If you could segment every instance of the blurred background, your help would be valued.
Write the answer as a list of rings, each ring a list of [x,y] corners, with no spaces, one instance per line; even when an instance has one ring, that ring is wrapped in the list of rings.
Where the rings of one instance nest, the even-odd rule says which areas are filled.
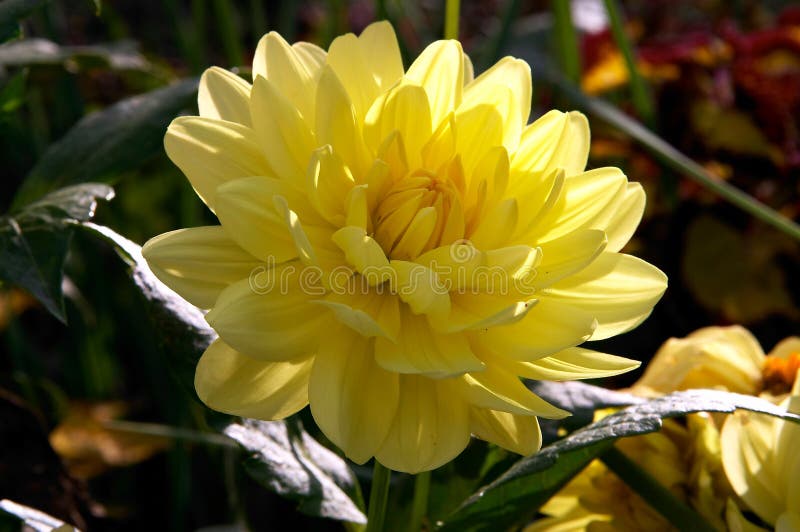
[[[0,498],[8,497],[93,530],[192,529],[220,526],[267,528],[278,519],[285,526],[340,529],[340,524],[297,514],[294,503],[276,497],[241,472],[238,452],[207,435],[206,413],[190,389],[176,381],[142,299],[113,250],[77,231],[70,242],[64,283],[66,324],[60,322],[22,289],[0,285]],[[579,95],[600,98],[641,122],[699,164],[716,179],[730,183],[789,218],[800,219],[800,6],[788,1],[696,1],[652,0],[647,2],[463,0],[459,36],[479,72],[505,54],[528,60],[535,76],[532,119],[552,108],[567,110],[583,106],[563,84],[580,87]],[[84,116],[122,100],[201,73],[207,66],[237,67],[246,76],[258,38],[269,30],[279,31],[288,41],[307,40],[326,47],[337,34],[360,31],[371,21],[387,17],[395,25],[406,63],[443,32],[445,3],[440,1],[52,0],[25,21],[21,37],[0,46],[0,212],[6,212],[23,181],[46,150]],[[634,331],[591,347],[646,361],[664,340],[709,325],[742,324],[751,329],[767,351],[782,338],[800,332],[800,250],[797,241],[724,201],[644,149],[624,130],[589,115],[593,137],[589,167],[618,166],[648,191],[646,219],[626,250],[660,267],[670,277],[670,287],[649,320]],[[104,176],[117,192],[113,201],[99,205],[96,220],[140,244],[152,236],[176,228],[216,223],[184,178],[162,153],[159,132],[142,141],[153,148]],[[465,480],[464,485],[432,486],[448,496],[434,497],[430,515],[446,512],[468,492],[475,476],[469,451],[448,467]],[[622,388],[640,376],[638,371],[604,384]],[[392,496],[402,500],[411,487],[402,477]],[[620,18],[614,35],[608,4]],[[629,63],[621,41],[633,47]],[[483,453],[486,445],[475,441],[470,448]],[[565,46],[574,33],[577,48]]]

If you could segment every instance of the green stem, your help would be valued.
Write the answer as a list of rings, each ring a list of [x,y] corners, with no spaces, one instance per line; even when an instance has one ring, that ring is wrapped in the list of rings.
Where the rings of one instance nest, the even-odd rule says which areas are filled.
[[[411,514],[411,519],[409,527],[409,532],[419,532],[422,527],[423,520],[427,513],[428,500],[430,487],[431,475],[431,471],[426,471],[415,475],[414,491]]]
[[[369,502],[366,532],[382,532],[385,518],[391,474],[391,470],[385,467],[375,460]]]
[[[667,166],[688,177],[746,212],[795,238],[800,240],[800,225],[760,202],[751,196],[726,182],[719,180],[706,171],[703,167],[679,151],[640,123],[626,115],[611,105],[599,99],[588,97],[571,84],[555,75],[550,77],[563,95],[580,107],[626,134],[642,145]]]
[[[574,83],[579,83],[581,70],[577,38],[574,26],[572,22],[569,0],[551,0],[551,8],[553,13],[556,44],[557,52],[562,70],[567,78]]]
[[[460,0],[446,0],[445,11],[444,39],[458,39],[459,29]]]
[[[649,127],[653,128],[655,124],[655,115],[652,95],[646,82],[638,70],[632,46],[625,31],[618,0],[604,0],[612,31],[616,44],[623,56],[628,70],[633,104],[640,117]]]
[[[244,54],[240,43],[233,12],[231,8],[231,4],[226,0],[215,0],[213,4],[216,17],[216,24],[220,32],[220,36],[227,60],[230,66],[240,66],[244,64]]]
[[[701,515],[678,499],[666,488],[615,447],[612,447],[599,457],[602,462],[650,505],[679,530],[691,530],[697,532],[711,532],[715,530]]]

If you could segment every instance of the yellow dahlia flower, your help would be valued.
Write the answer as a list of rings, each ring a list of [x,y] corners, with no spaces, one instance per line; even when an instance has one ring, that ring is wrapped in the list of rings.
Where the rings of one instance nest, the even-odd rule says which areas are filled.
[[[720,388],[733,392],[755,395],[762,389],[762,369],[766,355],[757,339],[745,328],[735,325],[727,327],[712,326],[700,329],[683,338],[671,338],[664,343],[647,366],[643,375],[632,388],[632,392],[642,395],[664,394],[676,391],[698,388]]]
[[[774,417],[739,411],[729,417],[723,426],[721,434],[722,461],[726,475],[737,495],[753,513],[780,532],[790,532],[800,530],[800,452],[800,425]],[[729,527],[733,530],[750,530],[754,527],[746,521],[734,504],[729,504],[727,516]],[[800,413],[800,380],[796,380],[790,395],[781,403],[789,412]]]
[[[390,469],[411,472],[434,469],[455,457],[467,444],[471,434],[522,454],[534,452],[541,444],[536,416],[560,417],[568,414],[531,394],[519,379],[569,379],[602,377],[633,369],[639,363],[575,347],[588,339],[601,339],[629,330],[646,318],[666,287],[666,277],[650,264],[619,252],[639,223],[645,200],[643,189],[614,167],[584,171],[589,147],[589,128],[582,114],[552,111],[528,126],[532,81],[527,63],[507,56],[474,80],[471,63],[456,41],[435,41],[404,71],[395,34],[386,21],[370,25],[360,36],[348,34],[335,39],[327,52],[309,43],[288,44],[275,32],[262,37],[255,54],[252,85],[227,71],[212,67],[201,77],[198,117],[181,117],[172,122],[165,137],[166,151],[222,225],[179,230],[153,238],[142,250],[156,275],[191,303],[210,310],[206,318],[219,335],[198,363],[195,384],[199,397],[214,410],[263,419],[279,419],[308,405],[321,430],[353,460],[361,463],[373,456]]]
[[[731,493],[720,464],[719,433],[711,417],[705,413],[687,416],[686,427],[674,420],[665,419],[662,431],[619,440],[615,446],[681,500],[688,503],[716,528],[724,529],[722,515],[726,499]],[[570,532],[582,530],[600,531],[633,530],[669,532],[676,528],[652,507],[599,460],[594,460],[540,509],[545,516],[525,528],[523,532]],[[598,412],[597,418],[601,418],[612,410]]]

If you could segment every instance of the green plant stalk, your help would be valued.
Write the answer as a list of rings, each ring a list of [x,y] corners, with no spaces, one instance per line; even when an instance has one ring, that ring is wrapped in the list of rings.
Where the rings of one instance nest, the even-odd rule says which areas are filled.
[[[498,31],[486,48],[484,53],[481,57],[482,61],[481,66],[483,70],[487,69],[500,59],[501,54],[505,48],[508,42],[512,23],[515,19],[520,8],[520,0],[508,0],[506,8],[502,15],[500,31]]]
[[[375,460],[369,502],[366,532],[381,532],[383,531],[388,498],[389,486],[391,475],[391,470],[385,467]]]
[[[575,28],[572,22],[569,0],[551,0],[551,8],[554,19],[554,28],[555,32],[556,48],[561,68],[567,79],[576,84],[580,81],[581,68],[578,44]]]
[[[446,0],[445,9],[444,39],[458,39],[459,31],[460,0]]]
[[[646,82],[638,70],[632,46],[625,31],[618,0],[604,0],[610,23],[613,36],[617,46],[622,54],[628,70],[632,98],[635,109],[643,121],[652,129],[655,125],[655,114],[652,94]]]
[[[753,216],[800,241],[800,225],[737,188],[724,181],[719,180],[706,171],[703,167],[679,151],[640,123],[626,115],[611,105],[599,99],[588,97],[571,84],[555,76],[551,76],[551,80],[559,89],[561,93],[580,107],[626,134],[642,145],[665,165],[686,176]]]
[[[379,20],[388,20],[389,17],[388,12],[386,5],[386,0],[376,0],[375,2],[376,18]]]
[[[695,532],[711,532],[715,530],[701,515],[678,499],[666,488],[616,448],[613,446],[599,457],[602,462],[650,505],[679,530],[691,530]]]
[[[411,512],[411,519],[409,525],[409,532],[420,532],[423,520],[427,513],[429,495],[431,478],[431,471],[426,471],[420,473],[415,476],[414,489]]]
[[[213,6],[215,14],[217,18],[217,25],[219,29],[223,47],[229,66],[240,66],[244,64],[244,56],[236,28],[230,2],[226,0],[214,0]]]

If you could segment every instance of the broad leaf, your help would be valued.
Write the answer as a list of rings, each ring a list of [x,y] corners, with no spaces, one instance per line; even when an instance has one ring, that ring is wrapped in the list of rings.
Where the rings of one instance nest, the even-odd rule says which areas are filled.
[[[135,41],[125,40],[104,44],[73,46],[64,46],[43,38],[28,38],[0,46],[0,66],[7,67],[42,66],[61,66],[72,70],[91,67],[100,68],[109,68],[119,70],[145,70],[151,68],[151,64],[147,60],[138,50],[138,45]]]
[[[595,410],[602,408],[627,406],[644,402],[643,398],[630,394],[616,391],[575,381],[562,382],[544,381],[527,381],[527,387],[536,394],[552,404],[570,412],[572,415],[562,420],[539,420],[543,435],[544,442],[549,443],[557,439],[558,431],[562,426],[573,431],[593,422]]]
[[[15,502],[6,499],[0,500],[0,512],[6,513],[15,517],[19,520],[20,525],[25,525],[26,529],[37,530],[35,531],[48,530],[59,532],[68,532],[77,531],[78,529],[62,521],[43,512]]]
[[[216,337],[216,334],[206,322],[203,312],[186,301],[155,277],[141,253],[141,247],[106,227],[88,223],[83,226],[115,246],[122,259],[129,264],[133,281],[141,292],[147,303],[150,317],[157,328],[158,338],[165,353],[170,356],[169,363],[182,385],[188,390],[193,390],[194,369],[201,354]]]
[[[302,425],[281,421],[270,422],[245,419],[240,422],[233,423],[224,428],[224,433],[239,442],[250,455],[244,465],[249,474],[262,484],[281,495],[299,502],[299,510],[308,514],[357,523],[366,523],[366,517],[362,511],[361,496],[355,476],[345,461],[336,454],[320,444],[302,429]]]
[[[84,117],[60,140],[50,146],[27,177],[14,200],[13,207],[17,208],[56,188],[71,184],[93,181],[106,181],[125,171],[137,168],[150,158],[162,151],[162,141],[167,125],[181,110],[191,105],[194,100],[197,86],[197,79],[189,79],[164,88],[123,100],[107,108]]]
[[[6,80],[0,90],[0,120],[4,119],[3,115],[14,112],[17,109],[24,103],[25,93],[25,86],[27,75],[27,70],[23,70]]]
[[[27,290],[42,303],[49,312],[64,323],[66,319],[63,303],[62,282],[64,265],[74,224],[86,221],[93,217],[98,199],[109,200],[113,197],[113,190],[107,185],[88,183],[56,191],[19,211],[4,217],[0,217],[0,280],[15,284]]]
[[[0,44],[19,35],[19,22],[26,17],[36,9],[47,3],[47,0],[2,0],[0,3]]]
[[[520,460],[504,474],[471,496],[439,526],[445,530],[495,530],[531,517],[548,499],[595,458],[610,447],[618,439],[657,431],[661,428],[663,419],[698,412],[730,412],[741,409],[772,415],[800,422],[800,416],[791,414],[767,401],[756,397],[711,390],[688,390],[625,408],[544,448],[538,453]]]
[[[249,454],[245,464],[248,472],[259,482],[280,495],[299,502],[302,511],[311,515],[362,523],[366,520],[361,508],[361,496],[354,475],[345,461],[313,439],[298,423],[290,421],[266,422],[248,419],[236,421],[229,417],[223,432],[242,445]],[[131,267],[132,278],[149,304],[149,313],[158,327],[159,336],[172,366],[185,387],[193,389],[193,377],[197,359],[217,335],[204,320],[204,313],[184,300],[155,277],[142,256],[140,246],[105,227],[87,223],[84,227],[116,246],[120,255]]]

